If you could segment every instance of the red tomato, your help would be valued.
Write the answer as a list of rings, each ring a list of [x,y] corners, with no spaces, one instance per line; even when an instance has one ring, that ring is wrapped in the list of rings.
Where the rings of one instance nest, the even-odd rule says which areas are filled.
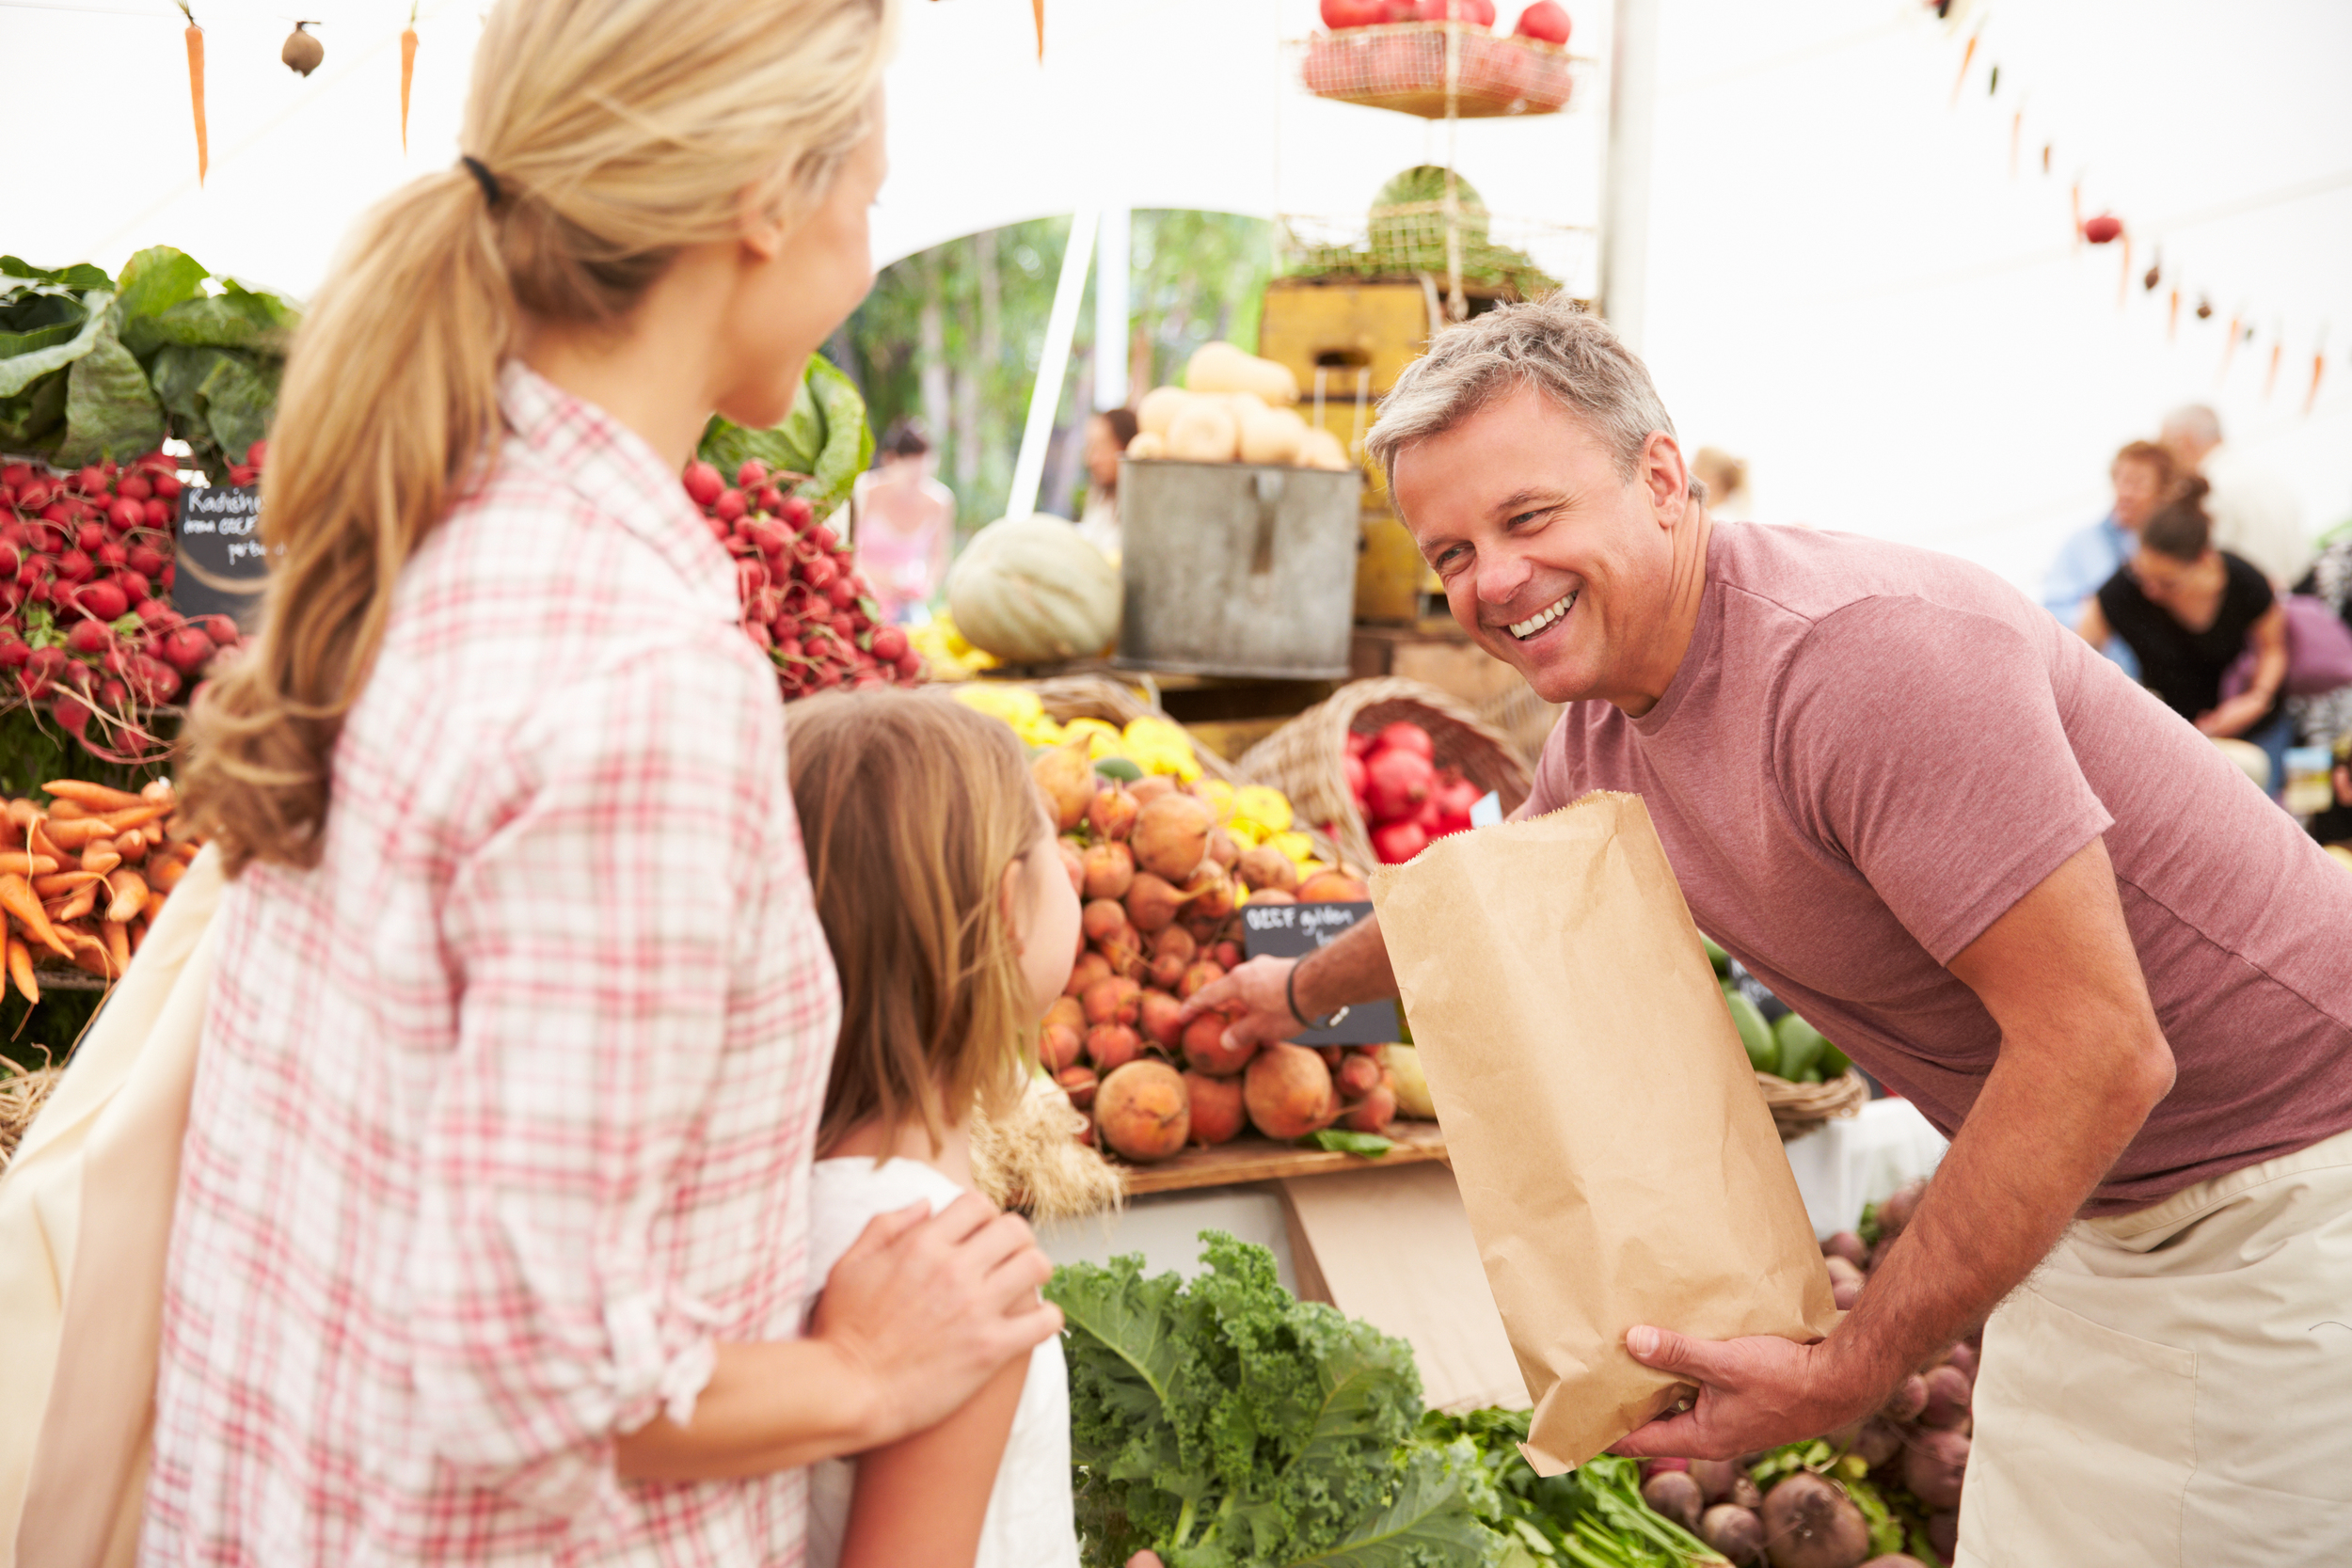
[[[1572,24],[1567,12],[1554,0],[1534,0],[1520,15],[1514,30],[1517,35],[1564,46],[1568,42]]]

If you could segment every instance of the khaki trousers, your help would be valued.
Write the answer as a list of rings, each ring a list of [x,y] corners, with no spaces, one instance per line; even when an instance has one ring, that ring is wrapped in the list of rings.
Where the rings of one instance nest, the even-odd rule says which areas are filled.
[[[2075,1224],[2044,1264],[1988,1322],[1974,1399],[1974,1444],[1964,1484],[1957,1568],[2053,1568],[2059,1563],[2193,1568],[2336,1568],[2352,1562],[2352,1132],[2299,1151],[2196,1185],[2142,1212]]]

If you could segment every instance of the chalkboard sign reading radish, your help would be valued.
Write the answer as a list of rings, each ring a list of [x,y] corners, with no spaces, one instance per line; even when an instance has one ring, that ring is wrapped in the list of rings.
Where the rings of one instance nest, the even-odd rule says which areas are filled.
[[[177,529],[178,557],[172,590],[172,608],[191,619],[213,614],[228,614],[248,634],[257,628],[267,560],[258,532],[260,486],[256,485],[190,486],[182,491]]]

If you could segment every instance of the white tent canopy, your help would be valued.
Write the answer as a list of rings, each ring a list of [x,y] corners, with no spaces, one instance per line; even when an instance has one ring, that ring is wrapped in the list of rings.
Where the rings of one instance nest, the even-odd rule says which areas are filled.
[[[2230,433],[2296,485],[2316,529],[2352,510],[2352,101],[2335,78],[2352,52],[2352,9],[2329,0],[2252,0],[2219,10],[2186,0],[2063,0],[1975,10],[1984,29],[1965,95],[1952,98],[1961,48],[1910,0],[1823,0],[1802,8],[1674,0],[1665,3],[1645,349],[1684,437],[1750,458],[1761,514],[1926,543],[1976,557],[2029,584],[2061,532],[2099,515],[2107,454],[2180,401],[2214,401]],[[1305,98],[1283,43],[1311,30],[1309,0],[1047,0],[1047,59],[1036,61],[1026,0],[909,0],[890,91],[892,175],[874,217],[882,261],[978,229],[1089,205],[1184,206],[1262,214],[1359,214],[1397,168],[1447,154],[1441,127]],[[177,13],[165,0],[53,0],[65,10],[0,8],[6,56],[56,67],[18,71],[0,111],[8,144],[45,154],[16,164],[1,247],[44,265],[83,258],[114,267],[141,245],[174,243],[216,269],[301,293],[315,286],[351,218],[402,181],[453,161],[479,0],[425,0],[408,155],[396,138],[399,7],[377,0],[312,0],[328,62],[306,82],[276,63],[283,9],[262,0],[214,0],[204,8],[211,58],[213,178],[196,188]],[[1497,214],[1563,226],[1591,224],[1597,210],[1601,76],[1581,113],[1463,126],[1454,156]],[[2118,295],[2120,254],[2070,245],[2068,188],[2079,176],[2090,212],[2111,207],[2133,224],[2139,269],[2159,243],[2167,277],[2212,293],[2217,318],[2166,334],[2164,289]],[[1607,58],[1608,8],[1599,0],[1570,0],[1578,53]],[[2223,324],[2241,311],[2259,335],[2218,378]],[[2313,350],[2330,322],[2329,370],[2313,415],[2302,414]],[[2021,171],[2010,175],[2010,118],[2023,105]],[[2265,391],[2273,332],[2288,341],[2277,385]],[[89,76],[103,65],[105,109],[91,108]],[[2039,173],[2042,140],[2055,143],[2053,175]]]

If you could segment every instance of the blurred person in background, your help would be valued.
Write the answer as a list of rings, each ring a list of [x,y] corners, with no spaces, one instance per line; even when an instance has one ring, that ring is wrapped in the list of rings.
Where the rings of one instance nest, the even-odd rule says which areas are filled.
[[[2218,418],[2210,405],[2189,404],[2175,410],[2165,419],[2159,440],[2174,458],[2182,476],[2201,476],[2212,490],[2204,508],[2213,522],[2215,546],[2249,562],[2260,569],[2277,590],[2299,580],[2311,563],[2313,551],[2297,498],[2278,477],[2254,464],[2241,451],[2225,445]]]
[[[917,624],[928,618],[929,602],[944,583],[953,539],[957,502],[952,492],[933,476],[930,445],[919,422],[907,418],[893,424],[881,445],[876,467],[858,479],[852,492],[855,551],[858,564],[872,589],[885,624]]]
[[[2139,531],[2170,493],[2178,476],[2173,459],[2162,445],[2137,439],[2118,450],[2109,468],[2115,501],[2106,516],[2067,538],[2045,575],[2041,602],[2064,625],[2076,627],[2099,589],[2121,570],[2137,548]],[[2109,636],[2101,650],[2137,679],[2140,673],[2137,658],[2122,638]]]
[[[2284,609],[2261,571],[2244,559],[2215,546],[2202,478],[2192,477],[2142,528],[2137,553],[2101,587],[2077,625],[2081,635],[2097,647],[2119,636],[2137,657],[2145,686],[2209,737],[2242,737],[2262,748],[2269,757],[2272,784],[2283,778],[2284,755],[2293,735],[2280,697],[2288,659]],[[2258,653],[2249,688],[2224,700],[2222,676],[2249,646]]]
[[[1077,526],[1081,535],[1116,564],[1120,558],[1122,540],[1117,496],[1120,457],[1139,429],[1136,414],[1129,408],[1120,407],[1096,413],[1089,420],[1083,455],[1089,477],[1086,502]]]
[[[1748,471],[1745,461],[1715,447],[1701,447],[1692,459],[1692,473],[1707,486],[1707,505],[1711,515],[1725,521],[1754,521],[1754,502],[1747,484]]]
[[[2310,571],[2295,586],[2295,593],[2321,599],[2352,629],[2352,529],[2338,529],[2320,551]],[[2289,696],[2288,707],[2304,745],[2334,746],[2352,736],[2352,685],[2312,695]],[[2352,839],[2352,827],[2338,836]]]

